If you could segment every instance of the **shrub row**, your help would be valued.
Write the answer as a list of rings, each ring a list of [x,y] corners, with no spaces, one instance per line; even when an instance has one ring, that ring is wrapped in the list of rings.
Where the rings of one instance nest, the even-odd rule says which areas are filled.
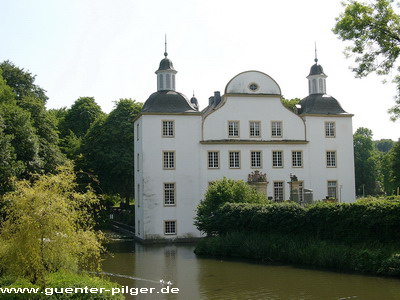
[[[226,235],[227,233],[239,231],[252,232],[286,234],[290,233],[304,235],[326,240],[331,240],[349,243],[372,242],[395,243],[400,241],[400,201],[381,201],[362,201],[350,204],[342,203],[319,203],[305,208],[294,203],[279,203],[263,205],[238,203],[228,203],[217,209],[199,229],[211,235]]]
[[[316,238],[289,234],[284,235],[278,234],[268,234],[244,232],[232,232],[223,236],[209,237],[202,240],[196,245],[195,254],[202,255],[224,257],[233,257],[253,259],[265,262],[276,262],[311,266],[323,268],[328,268],[339,271],[354,271],[362,273],[395,276],[400,276],[400,249],[390,245],[376,244],[375,245],[367,244],[349,245],[331,241],[321,240]]]

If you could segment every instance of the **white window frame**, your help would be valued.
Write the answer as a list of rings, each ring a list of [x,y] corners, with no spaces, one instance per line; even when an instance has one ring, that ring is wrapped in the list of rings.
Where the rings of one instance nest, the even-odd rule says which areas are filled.
[[[175,157],[175,151],[164,151],[162,152],[163,158],[163,169],[166,170],[174,170],[175,168],[176,161]]]
[[[274,196],[274,201],[284,201],[285,194],[285,190],[284,181],[275,181],[273,182]]]
[[[338,199],[338,184],[337,180],[328,180],[327,183],[327,196],[330,198]],[[333,194],[332,192],[333,190]]]
[[[238,121],[228,121],[228,137],[233,138],[238,138],[240,135],[240,122]]]
[[[177,233],[177,221],[175,220],[164,220],[164,235],[176,235]]]
[[[250,151],[250,164],[252,169],[257,169],[262,168],[262,151],[258,150],[253,150],[255,151]]]
[[[303,166],[303,152],[300,150],[293,150],[292,153],[292,167],[295,168],[302,168]]]
[[[165,138],[171,138],[175,137],[175,121],[173,120],[162,120],[162,137]]]
[[[163,188],[164,202],[164,206],[176,206],[176,183],[174,182],[167,182],[163,183]]]
[[[207,156],[207,163],[208,169],[219,169],[220,167],[220,158],[219,151],[208,151]]]
[[[282,138],[283,134],[283,122],[281,121],[271,121],[271,137],[274,138]]]
[[[261,121],[249,121],[249,134],[250,138],[260,138],[261,136]]]
[[[283,151],[281,150],[273,150],[272,153],[272,167],[275,168],[283,168],[284,164],[283,163]]]
[[[331,121],[327,121],[326,123],[325,121],[325,137],[328,138],[335,138],[336,136],[336,126],[335,122]]]
[[[336,168],[337,166],[337,152],[334,150],[328,150],[330,151],[326,151],[326,167],[329,168]]]
[[[239,169],[241,168],[240,155],[240,151],[229,151],[229,168],[232,169]]]

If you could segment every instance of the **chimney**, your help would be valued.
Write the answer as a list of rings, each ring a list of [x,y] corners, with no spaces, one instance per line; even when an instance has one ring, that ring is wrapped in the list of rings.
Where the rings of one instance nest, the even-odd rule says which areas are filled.
[[[215,91],[214,94],[214,99],[215,105],[218,105],[219,104],[221,100],[221,96],[219,91]]]

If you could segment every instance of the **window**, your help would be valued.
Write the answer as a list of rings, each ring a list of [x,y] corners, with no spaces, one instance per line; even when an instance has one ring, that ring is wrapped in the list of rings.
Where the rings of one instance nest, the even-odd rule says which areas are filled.
[[[272,137],[282,137],[282,122],[280,121],[272,121],[271,124],[271,133]]]
[[[230,151],[229,154],[229,168],[240,168],[240,152],[238,151]]]
[[[176,192],[175,194],[176,189],[175,187],[175,183],[164,183],[164,205],[168,206],[173,205],[175,205],[175,198]]]
[[[208,154],[208,168],[213,169],[219,168],[219,152],[217,151],[209,151]]]
[[[137,206],[140,207],[140,186],[138,183],[137,188]]]
[[[174,137],[174,121],[172,120],[165,120],[167,121],[162,121],[162,137]]]
[[[303,166],[302,161],[302,151],[292,151],[292,167],[301,167]]]
[[[171,89],[171,78],[170,74],[166,74],[166,89]]]
[[[251,151],[251,167],[254,168],[261,168],[262,166],[261,151]]]
[[[136,129],[136,136],[138,142],[139,139],[139,128],[140,130],[139,125],[138,123],[136,127],[137,131]]]
[[[167,235],[172,235],[176,234],[176,221],[164,221],[164,234]]]
[[[335,137],[335,122],[325,122],[325,136],[328,137]]]
[[[175,167],[175,152],[171,151],[164,151],[163,154],[163,169],[174,169]]]
[[[163,74],[159,74],[160,89],[161,90],[165,89],[164,88],[164,84],[163,80],[164,82]]]
[[[140,156],[138,152],[137,157],[137,163],[136,161],[137,167],[137,172],[141,171],[140,170],[139,163],[140,165]]]
[[[228,136],[231,137],[239,137],[239,121],[229,121],[228,124]]]
[[[283,167],[283,155],[282,151],[273,151],[272,154],[272,166],[275,167]]]
[[[138,220],[137,227],[138,231],[137,229],[137,234],[140,235],[140,220]]]
[[[260,137],[260,133],[261,123],[260,121],[250,121],[249,125],[250,131],[250,137]]]
[[[327,193],[329,198],[332,198],[337,199],[337,181],[328,181],[327,186]]]
[[[336,151],[327,151],[326,154],[326,163],[327,167],[336,167],[337,162],[336,159]]]
[[[283,201],[284,199],[284,182],[282,181],[278,181],[274,182],[274,200],[277,201]]]

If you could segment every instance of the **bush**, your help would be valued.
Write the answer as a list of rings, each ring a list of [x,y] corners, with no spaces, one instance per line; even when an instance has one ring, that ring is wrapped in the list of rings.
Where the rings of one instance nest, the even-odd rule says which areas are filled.
[[[101,293],[55,293],[59,292],[64,288],[83,288],[88,287],[88,289],[93,288],[97,288],[99,292],[101,287],[110,291],[113,288],[120,288],[120,285],[98,277],[93,277],[82,274],[74,274],[58,272],[50,274],[46,277],[46,286],[40,290],[38,294],[30,293],[12,293],[8,294],[4,293],[1,294],[1,299],[18,299],[40,300],[44,299],[48,300],[59,299],[80,299],[113,300],[124,299],[124,295],[120,294],[111,295],[111,292]],[[0,287],[5,288],[41,288],[37,285],[34,285],[27,280],[19,278],[15,280],[10,277],[0,278]]]
[[[265,204],[269,202],[266,195],[258,192],[252,187],[242,180],[237,181],[224,177],[223,179],[213,182],[209,187],[205,195],[205,199],[201,201],[197,208],[197,215],[195,218],[195,224],[199,230],[205,232],[209,235],[215,234],[213,227],[214,227],[210,222],[210,218],[212,218],[219,207],[226,203],[250,203]]]
[[[208,214],[198,215],[197,220],[203,221],[197,223],[199,229],[204,231],[211,235],[224,235],[230,232],[241,231],[268,233],[279,233],[283,234],[292,233],[310,236],[325,240],[331,240],[349,243],[377,242],[388,243],[398,243],[400,239],[400,202],[392,200],[383,201],[366,201],[349,204],[345,203],[318,203],[305,208],[295,203],[290,202],[267,204],[226,203]]]
[[[354,271],[362,273],[398,276],[400,275],[400,254],[396,254],[396,248],[391,246],[379,244],[373,246],[369,244],[349,245],[335,242],[322,240],[309,236],[305,236],[289,234],[284,235],[280,234],[269,234],[249,232],[233,232],[223,236],[208,237],[200,241],[196,246],[195,253],[199,255],[253,259],[265,262],[276,262],[312,266],[322,268],[330,268],[339,271]]]

